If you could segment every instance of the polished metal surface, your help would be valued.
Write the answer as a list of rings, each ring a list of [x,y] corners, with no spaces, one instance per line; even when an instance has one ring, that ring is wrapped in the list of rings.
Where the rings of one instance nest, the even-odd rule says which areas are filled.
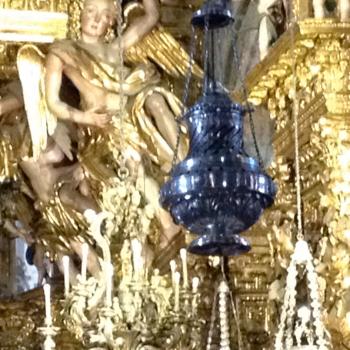
[[[258,220],[264,209],[272,204],[276,190],[274,184],[268,175],[261,171],[257,161],[245,155],[243,149],[242,135],[243,129],[242,123],[243,111],[241,106],[232,102],[224,92],[214,92],[204,95],[185,115],[188,126],[190,138],[190,150],[185,160],[177,165],[172,173],[172,177],[163,187],[161,191],[161,204],[170,211],[176,223],[181,224],[194,233],[205,236],[200,238],[190,246],[190,251],[197,254],[214,255],[236,255],[249,250],[249,244],[237,235],[250,227]]]
[[[201,9],[195,12],[192,18],[192,25],[203,28],[207,25],[211,29],[219,28],[224,27],[228,25],[234,21],[233,14],[231,8],[231,2],[227,0],[209,0],[204,3]]]

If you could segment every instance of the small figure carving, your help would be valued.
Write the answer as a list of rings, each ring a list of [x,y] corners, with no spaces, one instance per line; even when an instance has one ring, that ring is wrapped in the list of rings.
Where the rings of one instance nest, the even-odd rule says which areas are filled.
[[[122,277],[121,283],[121,287],[125,286],[126,287],[131,283],[132,279],[133,272],[132,265],[132,256],[130,242],[129,240],[124,240],[123,246],[120,252],[121,266],[121,270],[123,278]]]
[[[259,0],[258,11],[262,16],[259,26],[259,39],[260,59],[262,59],[266,56],[268,51],[270,47],[277,39],[282,33],[285,29],[286,19],[285,17],[286,13],[283,2],[280,0]]]
[[[314,14],[314,17],[318,19],[322,19],[327,17],[327,16],[331,15],[336,5],[337,5],[337,8],[339,16],[340,21],[345,22],[350,20],[350,1],[348,0],[339,0],[332,2],[330,6],[328,5],[327,7],[327,1],[325,0],[313,0],[312,2]]]
[[[343,22],[349,21],[350,19],[350,1],[348,0],[338,0],[338,4],[340,16],[340,20]]]
[[[313,4],[314,16],[316,18],[321,19],[326,17],[325,0],[313,0]]]

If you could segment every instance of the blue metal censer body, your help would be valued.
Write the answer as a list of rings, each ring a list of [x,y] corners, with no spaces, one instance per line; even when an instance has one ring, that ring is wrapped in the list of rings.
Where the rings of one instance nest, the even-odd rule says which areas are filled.
[[[229,256],[239,255],[250,250],[250,246],[246,239],[238,235],[257,222],[265,208],[272,204],[276,193],[276,188],[271,178],[261,170],[259,162],[255,159],[247,156],[243,149],[243,120],[244,110],[240,105],[233,102],[216,81],[213,66],[213,54],[209,49],[206,67],[203,96],[187,111],[184,117],[188,126],[190,142],[190,147],[187,157],[174,168],[170,180],[161,188],[161,204],[169,210],[175,222],[182,225],[192,232],[198,234],[199,238],[193,241],[189,247],[189,251],[195,254]],[[207,1],[201,9],[195,13],[192,19],[192,24],[207,30],[206,36],[210,39],[210,31],[229,25],[234,20],[227,0]]]

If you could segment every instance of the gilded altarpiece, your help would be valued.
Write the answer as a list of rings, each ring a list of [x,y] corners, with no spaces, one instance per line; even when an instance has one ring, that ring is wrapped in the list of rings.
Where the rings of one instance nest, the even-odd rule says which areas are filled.
[[[335,18],[314,19],[305,17],[311,16],[311,3],[301,1],[296,4],[296,18],[303,18],[288,29],[271,49],[267,57],[251,71],[246,80],[248,86],[250,102],[256,105],[263,105],[267,107],[275,121],[276,132],[274,137],[275,157],[271,170],[279,186],[278,194],[274,207],[266,214],[259,225],[269,238],[275,277],[278,282],[282,279],[295,243],[296,227],[296,214],[293,119],[293,111],[298,114],[302,187],[303,217],[306,238],[312,246],[316,268],[319,274],[320,292],[324,303],[326,324],[331,333],[334,349],[348,349],[350,345],[349,305],[349,247],[350,243],[349,226],[349,179],[349,139],[350,92],[349,87],[350,25]],[[307,297],[300,285],[297,296],[301,304]]]

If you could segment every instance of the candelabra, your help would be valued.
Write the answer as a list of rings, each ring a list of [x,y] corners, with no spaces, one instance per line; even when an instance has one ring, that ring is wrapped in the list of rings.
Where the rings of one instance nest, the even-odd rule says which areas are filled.
[[[51,323],[51,325],[47,325],[38,329],[38,332],[44,336],[45,338],[42,348],[44,350],[52,350],[56,348],[56,345],[54,341],[54,337],[58,334],[59,329],[58,327],[54,327]]]
[[[51,289],[49,284],[45,284],[43,290],[44,288],[45,302],[45,324],[44,326],[39,328],[38,331],[45,339],[42,348],[44,350],[54,350],[56,347],[55,340],[54,342],[54,337],[58,334],[59,328],[54,326],[52,321],[51,310],[51,303],[50,299]]]
[[[100,277],[87,276],[87,263],[89,256],[89,249],[86,243],[83,247],[81,272],[77,278],[77,283],[70,289],[69,278],[69,257],[63,257],[65,289],[65,298],[62,313],[65,325],[69,331],[89,349],[130,349],[131,343],[140,346],[150,346],[155,349],[181,349],[185,346],[199,347],[201,340],[201,331],[203,323],[199,317],[198,306],[200,296],[198,288],[200,278],[194,277],[190,286],[187,268],[187,253],[185,249],[180,251],[180,259],[182,263],[182,273],[178,272],[175,260],[170,263],[171,275],[160,276],[159,269],[154,269],[151,274],[149,269],[144,263],[142,253],[143,248],[141,242],[135,238],[124,240],[120,255],[120,269],[114,269],[109,249],[108,234],[101,235],[101,226],[103,222],[112,219],[113,215],[104,212],[97,214],[89,210],[85,215],[90,224],[90,233],[94,238],[103,253],[103,257],[100,262],[102,269]],[[46,327],[39,330],[46,336],[44,350],[55,349],[53,338],[57,331],[52,325],[50,313],[48,310]],[[45,292],[46,309],[50,310],[50,299]]]
[[[182,325],[186,332],[199,332],[198,323],[198,279],[194,277],[192,290],[188,289],[188,284],[184,278],[181,286],[181,276],[179,272],[174,272],[172,278],[172,286],[167,276],[161,276],[156,268],[149,277],[146,268],[137,264],[140,258],[131,260],[132,251],[130,242],[125,240],[123,248],[122,266],[133,266],[132,271],[122,276],[118,287],[113,295],[107,282],[96,281],[92,276],[84,283],[80,281],[66,297],[65,308],[66,324],[69,330],[91,347],[106,346],[112,349],[124,349],[130,342],[130,337],[137,334],[139,338],[138,341],[144,345],[148,344],[157,345],[167,349],[174,349],[183,341],[183,337],[187,338],[191,336],[183,331],[177,332]],[[97,302],[92,302],[91,298],[95,298]]]

